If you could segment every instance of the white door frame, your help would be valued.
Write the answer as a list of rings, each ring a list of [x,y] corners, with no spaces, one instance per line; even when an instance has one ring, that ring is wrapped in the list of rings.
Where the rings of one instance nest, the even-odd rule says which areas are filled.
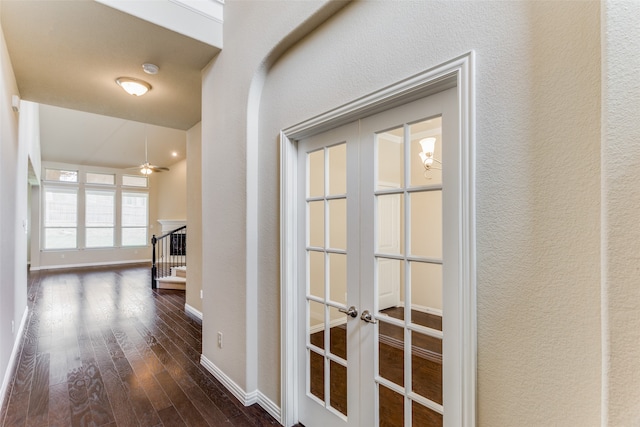
[[[458,87],[460,126],[458,170],[460,186],[457,190],[460,197],[459,231],[460,301],[462,309],[458,322],[462,339],[460,359],[461,383],[452,386],[458,390],[460,405],[453,412],[459,426],[474,427],[476,422],[476,260],[475,233],[475,102],[474,51],[470,52],[364,97],[288,128],[280,131],[280,195],[281,199],[280,226],[281,300],[281,423],[287,427],[296,423],[298,419],[298,337],[297,276],[297,204],[296,200],[298,180],[297,161],[297,140],[320,133],[343,124],[419,99],[452,87]]]

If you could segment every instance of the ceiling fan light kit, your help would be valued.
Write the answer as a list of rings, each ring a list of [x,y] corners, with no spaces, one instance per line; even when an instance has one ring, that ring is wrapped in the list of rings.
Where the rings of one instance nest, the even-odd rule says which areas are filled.
[[[140,172],[144,175],[149,175],[154,171],[148,166],[150,165],[143,165],[140,170]]]
[[[130,168],[128,169],[138,169],[141,174],[147,176],[155,172],[169,171],[170,169],[166,167],[162,167],[150,164],[148,160],[148,140],[145,135],[145,159],[144,163],[138,166]]]

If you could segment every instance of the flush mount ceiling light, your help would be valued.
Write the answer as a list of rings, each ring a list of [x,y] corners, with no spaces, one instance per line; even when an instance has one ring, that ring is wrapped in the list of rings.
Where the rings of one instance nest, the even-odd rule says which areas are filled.
[[[128,94],[135,96],[141,96],[148,92],[147,91],[151,90],[151,85],[145,81],[132,78],[128,77],[120,77],[115,80],[117,84],[125,90]]]

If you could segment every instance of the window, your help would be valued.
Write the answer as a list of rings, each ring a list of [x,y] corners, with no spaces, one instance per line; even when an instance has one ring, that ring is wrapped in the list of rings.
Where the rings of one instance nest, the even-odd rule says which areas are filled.
[[[76,171],[73,167],[56,169],[45,167],[43,171],[42,212],[41,250],[75,250],[149,246],[149,198],[147,177],[86,170],[82,168]]]
[[[122,246],[144,246],[148,244],[147,238],[148,218],[148,193],[122,192]]]
[[[104,247],[114,247],[115,204],[115,191],[93,190],[86,190],[85,195],[85,247],[89,248]]]
[[[45,188],[44,203],[44,249],[68,249],[77,247],[77,188]]]
[[[91,184],[111,185],[115,185],[115,174],[94,173],[88,172],[86,174],[86,183]]]
[[[137,187],[141,187],[146,188],[147,186],[147,177],[126,175],[122,176],[122,186]]]
[[[45,169],[45,181],[71,182],[78,182],[78,172],[74,170]]]

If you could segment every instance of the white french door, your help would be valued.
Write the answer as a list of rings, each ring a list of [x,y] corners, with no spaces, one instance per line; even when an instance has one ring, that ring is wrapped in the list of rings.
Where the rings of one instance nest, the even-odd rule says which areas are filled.
[[[461,307],[459,291],[459,218],[460,212],[459,178],[460,122],[456,87],[298,141],[297,248],[298,270],[298,419],[305,427],[328,426],[427,426],[454,425],[458,422],[461,378],[459,319]],[[429,139],[435,146],[424,155],[420,141]]]

